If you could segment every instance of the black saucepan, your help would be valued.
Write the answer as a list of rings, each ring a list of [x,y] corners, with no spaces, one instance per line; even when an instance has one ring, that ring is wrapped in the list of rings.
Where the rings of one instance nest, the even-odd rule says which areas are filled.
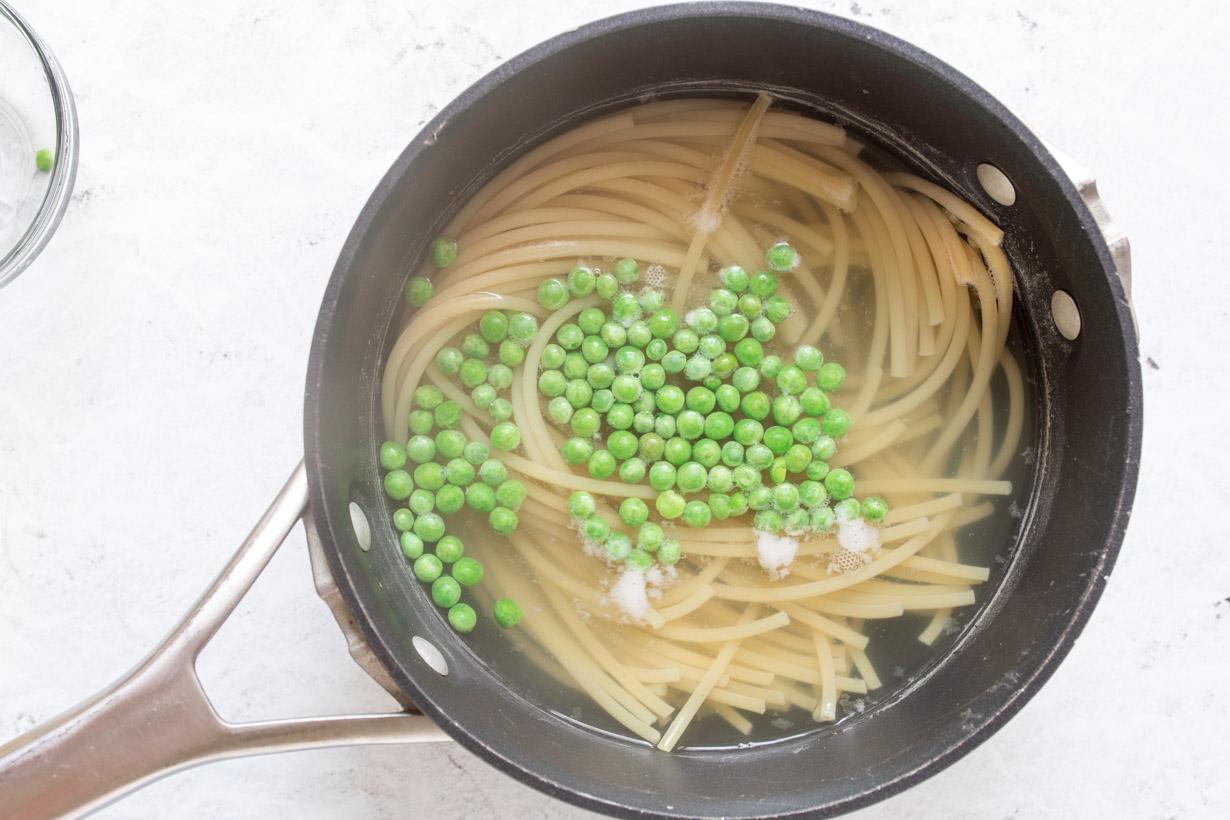
[[[1123,538],[1136,481],[1143,419],[1136,333],[1124,282],[1086,198],[1035,135],[971,80],[908,44],[847,20],[785,6],[718,3],[655,8],[608,19],[562,35],[513,59],[471,87],[427,125],[394,163],[357,219],[324,296],[311,352],[305,399],[306,486],[298,472],[284,492],[310,495],[308,525],[357,630],[399,691],[456,740],[511,776],[572,803],[623,816],[770,817],[837,814],[882,799],[944,768],[985,740],[1033,695],[1069,651],[1101,593]],[[380,441],[378,376],[392,340],[402,285],[431,238],[468,196],[524,150],[600,112],[651,96],[705,93],[734,94],[766,90],[879,144],[920,173],[964,195],[1005,229],[1005,247],[1016,268],[1017,315],[1027,374],[1033,379],[1038,437],[1033,490],[1013,556],[995,595],[945,656],[899,695],[857,718],[789,740],[736,751],[683,751],[670,755],[585,729],[508,689],[452,631],[404,568],[382,497],[374,455]],[[0,786],[24,794],[27,817],[65,805],[32,788],[15,788],[62,762],[49,738],[81,730],[125,694],[123,680],[114,690],[37,735],[0,748]],[[236,750],[172,749],[161,768],[111,776],[141,783],[182,765],[229,754],[334,742],[405,739],[395,731],[308,741],[265,727],[266,736]],[[1001,170],[1015,187],[1015,204],[1001,206],[980,185],[976,168],[985,162]],[[1070,296],[1080,314],[1080,332],[1073,340],[1058,332],[1051,308],[1057,291]],[[263,562],[240,553],[210,595],[255,576]],[[207,640],[215,626],[194,630],[192,618],[211,615],[209,593],[168,642]],[[156,654],[128,679],[179,687]],[[416,636],[440,649],[449,673],[439,674],[416,647]],[[366,550],[353,525],[352,501],[374,522]],[[275,509],[265,524],[282,533],[300,512]],[[123,788],[112,781],[85,795],[93,804]],[[261,545],[260,527],[245,548]],[[176,704],[198,697],[180,691]]]

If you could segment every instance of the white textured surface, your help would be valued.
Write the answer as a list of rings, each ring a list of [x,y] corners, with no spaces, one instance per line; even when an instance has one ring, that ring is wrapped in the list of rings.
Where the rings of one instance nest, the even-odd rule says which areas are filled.
[[[76,196],[51,247],[0,299],[0,738],[24,730],[110,681],[152,647],[225,561],[299,457],[302,376],[319,296],[348,227],[381,173],[427,117],[498,62],[565,28],[636,5],[626,2],[413,3],[239,0],[162,4],[24,0],[21,10],[55,48],[76,88],[83,149]],[[1137,3],[1109,13],[1106,4],[945,2],[818,4],[901,35],[962,69],[1098,174],[1104,194],[1133,239],[1138,311],[1145,355],[1146,437],[1140,490],[1130,535],[1102,603],[1068,660],[1023,713],[972,755],[910,792],[856,815],[862,818],[1229,817],[1230,562],[1216,512],[1227,508],[1225,403],[1230,330],[1224,149],[1230,140],[1224,96],[1226,5]],[[334,818],[434,816],[576,817],[581,813],[520,786],[454,746],[305,752],[212,765],[165,780],[104,812],[109,818]],[[311,588],[302,534],[296,533],[202,660],[205,684],[228,716],[243,718],[385,708],[392,702],[347,659],[341,637]]]

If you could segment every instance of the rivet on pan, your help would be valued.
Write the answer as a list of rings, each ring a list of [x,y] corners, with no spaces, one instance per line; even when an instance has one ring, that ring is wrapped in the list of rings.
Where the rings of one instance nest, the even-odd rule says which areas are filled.
[[[982,163],[977,166],[976,172],[978,180],[984,190],[993,200],[1002,205],[1009,206],[1014,205],[1016,198],[1016,190],[1013,184],[1000,169],[987,163]]]
[[[358,543],[361,549],[365,551],[369,551],[371,544],[371,529],[367,518],[363,510],[357,503],[352,501],[349,505],[349,509],[352,526]]]
[[[431,669],[443,676],[448,675],[449,671],[447,661],[437,647],[429,641],[419,636],[413,636],[412,643],[418,653]]]
[[[1052,317],[1059,332],[1064,338],[1070,341],[1075,340],[1080,334],[1082,321],[1080,313],[1075,301],[1066,291],[1057,290],[1052,294],[1051,305]]]

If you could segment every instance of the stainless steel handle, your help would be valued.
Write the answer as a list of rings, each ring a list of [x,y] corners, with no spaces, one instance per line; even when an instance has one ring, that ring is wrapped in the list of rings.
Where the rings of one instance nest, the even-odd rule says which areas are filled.
[[[212,707],[195,671],[197,656],[242,599],[290,531],[307,510],[308,486],[302,461],[220,575],[161,644],[126,676],[84,703],[0,747],[0,800],[5,818],[20,820],[81,816],[163,776],[200,763],[253,754],[362,743],[394,743],[448,740],[447,736],[426,717],[400,713],[309,718],[236,724],[223,720]]]

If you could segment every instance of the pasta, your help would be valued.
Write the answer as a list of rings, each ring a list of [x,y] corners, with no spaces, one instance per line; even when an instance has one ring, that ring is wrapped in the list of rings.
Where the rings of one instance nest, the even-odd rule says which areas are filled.
[[[686,739],[690,726],[735,743],[771,726],[760,715],[800,713],[822,725],[842,718],[848,701],[884,687],[883,671],[872,664],[882,627],[912,618],[919,647],[934,644],[951,624],[954,612],[986,597],[975,588],[992,578],[991,567],[970,562],[970,551],[985,561],[1005,544],[966,550],[965,537],[975,523],[1002,519],[1018,483],[1010,480],[1026,431],[1026,383],[1009,344],[1013,275],[998,227],[957,195],[893,165],[833,125],[775,107],[767,95],[752,101],[689,99],[646,103],[587,123],[538,146],[510,165],[459,210],[443,234],[456,238],[455,257],[415,272],[432,281],[427,309],[408,311],[386,362],[379,402],[390,442],[407,442],[417,389],[432,384],[460,410],[459,432],[493,450],[526,490],[509,537],[492,537],[481,521],[461,524],[462,539],[488,570],[476,597],[481,606],[510,595],[530,610],[510,636],[554,680],[568,681],[622,730],[668,752]],[[683,558],[627,581],[628,569],[588,548],[569,514],[571,493],[588,493],[598,500],[592,516],[618,528],[625,500],[655,501],[659,490],[614,476],[598,479],[563,455],[568,437],[548,416],[538,377],[553,339],[586,309],[606,305],[599,295],[578,296],[555,309],[544,308],[540,285],[580,267],[609,272],[617,259],[635,259],[680,315],[717,285],[721,268],[763,268],[764,248],[786,239],[800,250],[796,266],[778,277],[778,294],[799,308],[779,322],[774,343],[781,352],[812,345],[851,370],[834,401],[847,409],[852,426],[828,464],[855,474],[859,494],[882,496],[889,504],[868,548],[852,549],[838,530],[771,539],[740,515],[695,530],[664,522]],[[539,323],[507,385],[507,411],[520,436],[515,449],[500,448],[498,422],[467,388],[435,365],[442,348],[456,346],[491,310],[529,313]],[[625,583],[643,598],[640,610],[620,605]]]

